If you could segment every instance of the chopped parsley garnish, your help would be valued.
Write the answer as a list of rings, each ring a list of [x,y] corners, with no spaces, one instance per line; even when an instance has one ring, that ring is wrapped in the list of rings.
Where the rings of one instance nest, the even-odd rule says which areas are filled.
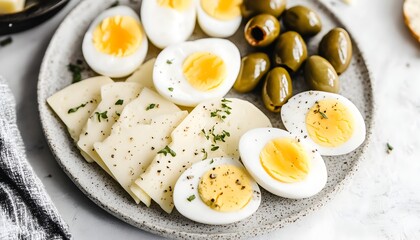
[[[215,151],[219,149],[219,146],[212,144],[211,147],[212,145],[211,151]]]
[[[230,115],[231,113],[232,108],[227,104],[231,102],[231,101],[227,99],[222,99],[221,102],[221,109],[217,109],[210,113],[211,117],[217,117],[222,120],[226,119],[227,115]]]
[[[68,114],[76,112],[81,108],[85,107],[88,103],[87,101],[86,103],[85,103],[73,108],[71,108],[68,110]]]
[[[168,64],[172,64],[174,59],[169,60],[169,59],[165,62]]]
[[[115,112],[115,114],[119,117],[121,114],[119,112]]]
[[[170,148],[168,147],[170,146],[166,146],[166,147],[159,151],[158,154],[164,154],[164,156],[167,156],[168,153],[173,157],[177,156],[176,155],[176,153]]]
[[[328,119],[327,115],[321,111],[318,111],[321,115],[323,119]]]
[[[210,164],[214,163],[214,159],[213,158],[210,162]]]
[[[168,90],[172,92],[174,89],[173,87],[169,87]]]
[[[70,72],[72,73],[73,83],[78,82],[81,80],[81,73],[84,69],[84,68],[78,65],[77,65],[70,63],[67,67]]]
[[[225,142],[225,137],[230,137],[230,133],[224,130],[223,130],[221,134],[218,135],[212,134],[213,136],[213,140],[215,144],[218,140],[219,141]]]
[[[115,104],[116,105],[123,105],[124,101],[123,99],[119,99]]]
[[[224,130],[219,134],[215,134],[214,125],[213,128],[208,130],[208,132],[207,132],[203,129],[200,131],[203,133],[207,140],[209,140],[211,136],[211,139],[214,144],[212,144],[212,149],[210,150],[214,151],[218,149],[220,147],[215,145],[218,141],[221,142],[225,142],[225,138],[231,136],[230,133]]]
[[[327,115],[319,109],[315,110],[314,111],[315,114],[318,113],[320,114],[322,119],[328,119]]]
[[[201,151],[204,155],[202,159],[203,160],[207,159],[208,154],[206,150],[205,150],[203,147]]]
[[[147,105],[146,111],[153,109],[156,107],[158,107],[158,104],[155,104],[154,103],[150,104],[148,107]]]
[[[222,111],[219,109],[214,110],[216,111],[211,112],[211,117],[216,117],[220,115],[218,113]]]
[[[186,199],[190,202],[192,201],[196,198],[194,194],[190,196]]]
[[[202,129],[201,132],[203,133],[207,140],[209,140],[210,136],[208,135],[204,129]],[[211,134],[211,129],[210,132]]]
[[[12,43],[13,41],[13,40],[10,36],[1,40],[0,41],[0,46],[3,47]]]
[[[101,113],[99,112],[95,112],[95,114],[97,117],[99,122],[101,122],[101,119],[108,119],[107,112],[108,111],[105,111]]]
[[[394,149],[393,146],[392,147],[389,143],[385,144],[387,145],[387,153],[390,154],[393,150]]]

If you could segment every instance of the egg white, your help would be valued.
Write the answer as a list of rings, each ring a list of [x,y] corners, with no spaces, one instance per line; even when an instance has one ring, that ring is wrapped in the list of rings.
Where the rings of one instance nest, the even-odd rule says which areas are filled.
[[[148,43],[145,31],[144,30],[136,13],[130,8],[126,6],[117,6],[104,11],[92,22],[83,39],[82,48],[83,55],[88,65],[96,72],[102,75],[117,78],[127,76],[136,70],[143,62],[146,56],[148,48]],[[106,54],[101,52],[96,49],[93,43],[93,33],[95,29],[101,21],[108,17],[117,16],[115,15],[126,16],[130,16],[140,23],[141,30],[143,34],[140,47],[132,54],[122,57],[118,57]]]
[[[308,143],[304,140],[284,130],[273,128],[258,128],[249,131],[242,136],[239,143],[239,150],[242,162],[248,171],[261,187],[274,194],[285,198],[296,199],[311,197],[321,191],[324,187],[327,181],[327,170],[324,161],[318,152]],[[259,155],[268,142],[277,138],[281,138],[300,139],[300,142],[306,151],[310,162],[310,170],[306,178],[300,182],[290,183],[284,183],[275,179],[266,172],[260,162]]]
[[[229,20],[220,20],[213,17],[207,14],[203,8],[202,8],[200,0],[197,0],[197,12],[198,22],[201,29],[208,35],[212,37],[226,38],[232,36],[238,29],[240,25],[242,20],[242,16],[239,16],[233,19]]]
[[[240,53],[237,47],[231,42],[225,39],[209,38],[172,45],[166,48],[158,55],[153,72],[153,79],[155,87],[160,94],[169,100],[179,105],[192,107],[197,105],[202,102],[213,99],[224,97],[232,87],[239,73],[241,61]],[[184,75],[182,66],[186,58],[190,55],[197,52],[210,52],[220,57],[226,65],[227,71],[227,77],[219,86],[214,89],[207,91],[200,91],[191,86]]]
[[[186,41],[193,33],[195,26],[196,18],[195,1],[193,0],[191,5],[185,10],[183,12],[165,7],[159,6],[156,0],[143,0],[141,8],[141,17],[145,30],[150,41],[157,47],[162,49],[170,45],[180,43]]]
[[[308,141],[315,147],[316,147],[321,155],[329,156],[342,155],[351,152],[361,145],[364,141],[366,136],[366,128],[364,120],[360,112],[352,102],[346,98],[338,94],[318,91],[307,91],[296,95],[290,99],[286,104],[282,106],[281,113],[281,117],[284,125],[287,130],[301,138],[305,138]],[[340,102],[349,109],[354,118],[354,130],[353,134],[349,140],[341,145],[336,147],[330,147],[322,146],[313,141],[309,136],[306,124],[306,117],[308,110],[318,101],[325,99],[335,99]]]
[[[195,163],[180,176],[174,188],[173,198],[176,209],[184,216],[194,221],[206,224],[217,225],[230,224],[244,219],[252,215],[258,208],[261,202],[261,192],[256,182],[250,177],[250,181],[253,191],[253,196],[247,205],[238,211],[230,212],[221,212],[213,209],[206,205],[201,199],[198,192],[198,187],[200,179],[204,174],[212,168],[221,165],[232,165],[245,170],[241,163],[232,158],[211,158],[213,159],[208,159]],[[195,195],[195,199],[189,202],[187,198],[192,195]],[[188,180],[187,176],[194,176]]]

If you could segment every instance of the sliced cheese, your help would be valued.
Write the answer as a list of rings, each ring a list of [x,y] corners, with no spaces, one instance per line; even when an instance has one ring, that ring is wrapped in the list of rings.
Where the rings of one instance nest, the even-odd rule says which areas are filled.
[[[104,162],[115,178],[120,184],[135,200],[139,199],[148,206],[150,206],[150,197],[138,188],[130,190],[131,183],[136,179],[144,172],[159,150],[169,144],[170,140],[170,134],[186,116],[187,112],[181,110],[174,104],[170,102],[151,90],[146,88],[141,92],[140,96],[125,107],[118,121],[113,125],[111,134],[103,142],[94,144],[96,152]]]
[[[58,116],[64,123],[74,141],[77,142],[83,127],[91,114],[101,100],[101,87],[114,82],[108,77],[100,76],[87,79],[71,85],[59,91],[47,99],[47,102]]]
[[[147,87],[153,90],[155,90],[155,88],[153,82],[153,69],[156,58],[154,58],[149,60],[139,67],[139,69],[134,72],[129,78],[127,78],[126,82],[134,82],[139,83],[145,87]]]
[[[79,140],[77,143],[78,147],[112,176],[109,170],[97,154],[93,145],[96,142],[100,142],[110,135],[112,126],[118,119],[124,107],[135,98],[137,98],[142,88],[141,84],[133,83],[118,82],[106,85],[102,87],[101,94],[102,101],[99,104],[92,112],[80,134]]]
[[[247,131],[254,128],[265,127],[272,127],[269,119],[257,108],[249,102],[237,99],[218,99],[203,103],[197,106],[171,134],[172,141],[169,147],[176,155],[166,154],[158,154],[144,173],[135,181],[136,185],[148,194],[154,201],[158,203],[163,210],[170,213],[174,208],[172,193],[175,183],[181,174],[194,163],[207,158],[220,157],[228,157],[239,158],[238,145],[240,137]]]

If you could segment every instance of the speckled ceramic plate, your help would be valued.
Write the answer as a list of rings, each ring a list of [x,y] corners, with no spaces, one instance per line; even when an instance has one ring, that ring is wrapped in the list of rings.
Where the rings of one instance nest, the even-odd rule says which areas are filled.
[[[328,169],[328,181],[326,187],[318,194],[311,198],[300,200],[291,200],[278,197],[263,191],[262,203],[257,212],[247,219],[237,223],[223,226],[211,226],[195,223],[183,217],[175,210],[170,216],[163,211],[155,204],[148,208],[143,205],[136,205],[125,191],[110,177],[95,164],[88,164],[82,157],[69,136],[64,125],[47,105],[46,99],[59,90],[71,84],[72,76],[67,70],[67,64],[82,58],[81,45],[84,33],[93,19],[102,11],[110,6],[115,0],[85,0],[80,3],[66,18],[56,32],[49,46],[44,58],[39,78],[38,91],[39,110],[45,135],[54,155],[64,171],[73,181],[91,200],[110,213],[126,222],[144,230],[160,235],[174,238],[229,239],[260,235],[282,227],[304,217],[310,212],[318,209],[328,202],[335,193],[345,185],[357,169],[357,165],[363,158],[371,138],[374,108],[371,76],[357,44],[354,40],[354,56],[350,68],[340,77],[342,86],[341,93],[353,101],[360,110],[365,119],[367,127],[367,137],[365,143],[352,153],[342,156],[324,158]],[[323,23],[323,31],[307,43],[311,54],[316,53],[317,45],[324,34],[335,26],[343,26],[337,18],[325,7],[317,1],[303,0],[295,0],[292,4],[303,4],[317,11],[321,16]],[[274,126],[283,128],[279,115],[268,113],[263,106],[258,93],[243,95],[238,95],[232,92],[228,95],[246,99],[254,103],[270,117]],[[242,30],[230,39],[240,48],[243,55],[251,50],[244,41]],[[306,87],[301,76],[295,76],[293,84],[296,93],[303,91]],[[140,2],[134,3],[127,0],[120,3],[129,5],[139,12]],[[197,28],[192,39],[204,37],[203,33]],[[148,57],[154,56],[159,52],[151,45]],[[85,72],[83,78],[96,74],[92,72]]]

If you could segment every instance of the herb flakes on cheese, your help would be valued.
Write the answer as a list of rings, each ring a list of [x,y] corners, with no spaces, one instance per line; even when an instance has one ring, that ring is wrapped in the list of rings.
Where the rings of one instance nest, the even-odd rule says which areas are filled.
[[[97,153],[106,165],[112,174],[119,183],[136,201],[141,200],[145,205],[150,206],[151,198],[139,188],[135,186],[130,190],[132,182],[140,176],[147,168],[160,149],[165,148],[170,142],[170,134],[187,115],[187,111],[182,111],[174,104],[170,102],[151,90],[144,88],[138,97],[127,105],[122,112],[119,119],[112,128],[111,134],[102,142],[95,143],[94,147]],[[159,105],[160,107],[148,112],[147,107],[151,101]]]
[[[71,136],[75,142],[77,142],[83,127],[90,116],[101,100],[101,87],[114,82],[108,77],[99,76],[101,77],[95,77],[80,81],[65,88],[56,93],[47,99],[47,101],[50,106],[66,126]]]
[[[238,144],[241,136],[247,131],[254,128],[265,127],[272,127],[268,117],[252,104],[246,101],[232,98],[233,99],[219,99],[208,101],[198,105],[181,123],[171,134],[172,142],[168,145],[167,154],[158,154],[144,173],[135,182],[137,186],[145,192],[156,202],[160,205],[162,209],[169,213],[174,209],[172,194],[174,185],[181,174],[194,163],[207,158],[224,157],[228,157],[239,158]],[[176,154],[170,154],[170,150]]]
[[[92,113],[88,119],[80,135],[79,140],[77,143],[78,147],[88,155],[92,159],[96,162],[106,171],[112,176],[107,167],[102,160],[97,154],[93,146],[95,142],[102,142],[111,132],[112,125],[119,119],[118,113],[122,111],[129,102],[138,97],[143,87],[139,84],[135,83],[117,82],[118,83],[113,83],[103,86],[101,92],[101,96],[102,100],[97,107]]]

